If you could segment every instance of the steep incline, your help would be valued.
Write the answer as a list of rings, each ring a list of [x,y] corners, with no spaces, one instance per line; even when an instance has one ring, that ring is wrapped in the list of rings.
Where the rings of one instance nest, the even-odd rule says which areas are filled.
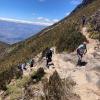
[[[9,45],[5,43],[0,41],[0,51],[5,48],[9,46]]]
[[[0,41],[0,59],[4,54],[6,52],[4,52],[6,48],[8,48],[10,45]]]
[[[82,66],[77,66],[77,56],[76,52],[70,53],[64,52],[60,54],[58,54],[55,52],[53,56],[53,60],[54,66],[52,64],[49,69],[45,67],[46,63],[46,59],[45,58],[43,59],[39,62],[38,61],[40,57],[40,54],[34,58],[36,63],[36,64],[31,71],[28,65],[27,68],[29,69],[25,70],[24,71],[24,75],[22,76],[26,76],[30,77],[30,76],[33,72],[38,70],[41,66],[43,68],[46,73],[44,77],[49,79],[50,77],[55,71],[56,70],[60,76],[61,79],[71,78],[76,84],[72,91],[76,94],[80,96],[81,100],[99,100],[100,98],[100,49],[98,48],[97,47],[97,41],[88,37],[87,27],[83,27],[81,31],[86,37],[89,42],[87,46],[88,50],[87,54],[83,57],[85,58],[82,60],[87,62],[87,64]],[[34,87],[34,93],[42,95],[43,89],[42,85],[44,85],[40,82],[35,85],[31,86],[29,86],[30,88]],[[16,83],[16,82],[17,81],[13,82]],[[9,94],[8,98],[10,96]],[[39,100],[41,100],[40,98]],[[75,100],[77,100],[76,98]],[[23,79],[22,80],[23,82]]]

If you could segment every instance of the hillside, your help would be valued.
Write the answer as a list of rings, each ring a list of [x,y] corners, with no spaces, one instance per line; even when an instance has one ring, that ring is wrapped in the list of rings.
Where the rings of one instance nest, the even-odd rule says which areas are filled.
[[[94,48],[98,46],[97,45],[96,40],[89,38],[89,35],[87,27],[83,27],[81,31],[82,31],[83,35],[85,35],[89,42],[87,46],[88,50],[87,54],[83,57],[83,63],[84,61],[87,63],[79,67],[76,63],[77,61],[77,57],[76,52],[69,53],[65,52],[58,54],[56,52],[55,48],[53,48],[55,52],[54,51],[53,57],[53,61],[54,65],[49,66],[49,70],[45,65],[47,60],[43,59],[39,62],[38,61],[39,57],[41,56],[40,54],[34,58],[35,62],[35,63],[34,67],[30,69],[30,67],[28,63],[26,66],[27,70],[24,70],[23,73],[23,77],[18,79],[11,79],[13,80],[9,83],[11,84],[7,84],[7,90],[3,92],[0,92],[1,96],[0,94],[1,99],[6,100],[23,100],[21,99],[28,100],[71,100],[99,100],[100,98],[100,60],[100,49],[96,48],[96,49]]]
[[[10,47],[10,44],[5,43],[0,41],[0,60],[7,54],[8,54],[6,50]]]
[[[90,37],[96,39],[98,39],[100,42],[100,10],[97,10],[93,16],[91,16],[91,18],[89,20],[88,24],[89,30],[88,30],[90,34]]]
[[[93,1],[85,4],[83,2],[79,8],[80,5],[67,17],[63,19],[59,22],[45,29],[36,35],[22,42],[13,45],[9,48],[10,50],[8,51],[10,51],[5,58],[0,61],[0,80],[1,80],[5,80],[1,82],[1,87],[2,83],[9,82],[14,75],[18,74],[14,72],[16,72],[16,66],[20,63],[24,62],[31,58],[32,58],[42,51],[47,47],[50,47],[55,46],[57,48],[57,52],[61,52],[65,51],[69,52],[74,51],[79,44],[83,41],[86,40],[85,36],[81,34],[80,30],[81,26],[81,19],[83,15],[83,14],[88,18],[94,14],[99,8],[100,10],[100,1],[98,0],[92,0]],[[3,79],[2,78],[3,75]],[[8,80],[9,78],[9,81]]]
[[[7,47],[10,45],[0,41],[0,51],[1,51]]]
[[[6,53],[6,49],[10,47],[10,45],[6,43],[0,41],[0,59],[4,57],[4,56],[7,52]]]

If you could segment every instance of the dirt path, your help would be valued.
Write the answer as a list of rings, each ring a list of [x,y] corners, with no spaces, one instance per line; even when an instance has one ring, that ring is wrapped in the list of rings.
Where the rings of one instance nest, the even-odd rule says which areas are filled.
[[[79,94],[80,95],[82,100],[99,100],[100,98],[100,87],[99,89],[100,83],[99,84],[100,80],[100,74],[97,74],[98,72],[92,69],[96,68],[100,68],[100,63],[98,59],[95,59],[93,55],[96,51],[95,49],[94,49],[96,45],[96,41],[92,39],[90,39],[87,32],[87,28],[85,26],[82,30],[83,36],[84,34],[89,42],[89,44],[87,46],[88,51],[87,54],[84,59],[87,60],[88,64],[85,66],[80,70],[76,70],[76,72],[72,73],[72,77],[75,77],[73,78],[77,84],[75,90],[75,92]]]

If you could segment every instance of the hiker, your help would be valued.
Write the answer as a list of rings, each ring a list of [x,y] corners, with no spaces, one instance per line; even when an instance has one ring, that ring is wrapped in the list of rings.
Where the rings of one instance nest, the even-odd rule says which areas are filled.
[[[49,62],[52,62],[52,54],[53,52],[49,47],[46,52],[46,65],[49,69]]]
[[[17,73],[18,72],[17,78],[20,78],[18,77],[22,78],[23,72],[22,68],[21,70],[21,65],[20,63],[17,67],[18,69]]]
[[[88,43],[84,42],[80,45],[79,46],[77,49],[78,62],[77,65],[81,65],[82,63],[82,59],[83,55],[85,55],[87,53],[87,49],[86,44]]]
[[[30,67],[32,68],[34,64],[34,59],[32,59],[30,63]]]
[[[83,27],[86,23],[86,17],[84,15],[82,18],[82,25]]]
[[[23,70],[21,71],[26,70],[26,64],[24,63],[19,65],[20,70]]]
[[[21,69],[19,70],[23,72],[23,70],[26,70],[26,64],[24,62],[23,64],[19,64],[18,67],[18,69]]]

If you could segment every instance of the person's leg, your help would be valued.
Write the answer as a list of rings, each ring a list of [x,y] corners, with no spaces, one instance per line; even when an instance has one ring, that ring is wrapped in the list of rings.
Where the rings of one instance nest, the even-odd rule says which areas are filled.
[[[80,54],[76,54],[78,55],[78,61],[77,65],[81,65],[82,60],[82,56]]]
[[[77,64],[78,66],[80,62],[80,54],[78,48],[77,50],[77,55],[78,59]]]
[[[85,21],[84,19],[82,25],[83,23],[83,28],[85,25]]]
[[[31,67],[33,67],[33,63],[31,63]]]
[[[54,64],[52,60],[52,58],[51,56],[51,60],[50,60],[53,66],[54,66]]]
[[[49,67],[48,62],[49,64],[49,59],[47,57],[46,67]]]

